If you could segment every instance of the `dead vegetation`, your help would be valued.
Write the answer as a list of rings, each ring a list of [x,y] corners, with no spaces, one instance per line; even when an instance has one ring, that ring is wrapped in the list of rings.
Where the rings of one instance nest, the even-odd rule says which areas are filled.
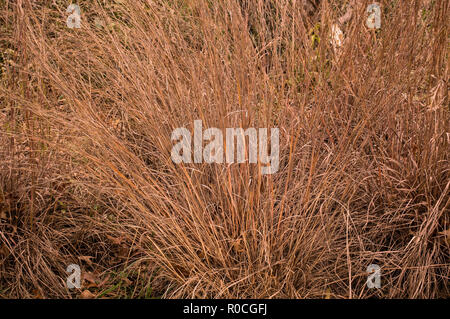
[[[0,35],[1,62],[0,107],[0,298],[98,297],[277,298],[432,298],[449,296],[449,168],[448,31],[449,1],[382,1],[384,23],[379,31],[366,30],[363,21],[368,0],[345,24],[345,43],[337,57],[329,41],[330,26],[348,10],[345,1],[321,1],[314,18],[307,20],[300,1],[277,0],[171,1],[79,1],[82,12],[82,28],[67,29],[67,1],[1,1]],[[274,175],[262,176],[254,164],[174,164],[170,157],[172,129],[189,127],[199,118],[207,127],[280,127],[280,170]],[[84,271],[82,291],[69,291],[65,285],[67,264],[79,263]],[[365,284],[370,263],[382,267],[382,289],[368,290]]]

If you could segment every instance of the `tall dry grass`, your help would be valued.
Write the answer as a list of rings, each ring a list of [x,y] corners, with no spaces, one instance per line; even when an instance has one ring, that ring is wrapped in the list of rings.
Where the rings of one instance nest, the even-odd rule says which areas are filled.
[[[335,53],[329,40],[331,24],[347,10],[344,1],[323,1],[313,15],[306,18],[301,1],[228,0],[220,1],[79,1],[82,12],[82,29],[69,29],[66,25],[66,1],[2,0],[1,21],[2,76],[0,90],[0,218],[0,297],[77,297],[81,291],[69,291],[65,285],[67,264],[77,263],[104,283],[85,280],[95,295],[108,297],[319,298],[432,298],[449,296],[449,172],[448,29],[449,1],[383,1],[383,29],[371,32],[364,27],[365,0],[344,27],[346,39],[340,53]],[[179,127],[191,128],[197,118],[207,127],[278,127],[280,131],[280,170],[274,175],[261,175],[257,164],[174,164],[170,157],[172,130]],[[382,266],[382,290],[366,288],[366,267],[372,263]]]

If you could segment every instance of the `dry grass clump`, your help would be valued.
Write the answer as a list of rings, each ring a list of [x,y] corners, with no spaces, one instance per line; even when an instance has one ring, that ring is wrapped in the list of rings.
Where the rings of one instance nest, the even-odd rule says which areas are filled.
[[[448,65],[448,1],[383,1],[383,29],[369,32],[363,24],[366,0],[343,27],[346,38],[340,52],[334,51],[329,39],[330,27],[346,10],[345,1],[322,1],[316,15],[307,19],[300,1],[277,0],[171,1],[81,1],[82,28],[67,29],[66,1],[2,1],[2,74],[0,90],[0,218],[0,297],[75,297],[80,295],[65,288],[67,264],[79,263],[87,274],[83,285],[97,297],[278,298],[425,298],[448,297],[450,208]],[[174,164],[170,158],[172,130],[179,127],[191,128],[198,118],[206,127],[278,127],[280,131],[280,170],[274,175],[262,175],[256,164]],[[370,263],[382,266],[382,290],[368,290],[365,284]]]

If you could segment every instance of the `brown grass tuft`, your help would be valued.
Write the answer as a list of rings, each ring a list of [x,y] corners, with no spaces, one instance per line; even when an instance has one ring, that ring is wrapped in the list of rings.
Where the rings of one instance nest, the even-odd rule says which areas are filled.
[[[347,11],[344,1],[322,1],[315,14],[307,18],[300,1],[277,0],[171,1],[81,1],[82,28],[67,29],[66,1],[1,1],[1,10],[0,161],[0,297],[23,298],[78,297],[82,291],[69,291],[65,285],[67,264],[78,263],[91,277],[83,282],[97,297],[232,298],[423,298],[448,297],[450,205],[448,65],[449,53],[449,1],[381,1],[383,9],[382,30],[370,31],[364,27],[364,11],[369,1],[364,2],[343,27],[346,39],[340,53],[335,53],[328,37],[333,23]],[[170,157],[172,130],[179,127],[191,128],[197,118],[207,127],[280,127],[280,169],[275,175],[261,175],[256,164],[174,164]],[[370,290],[365,286],[369,264],[382,266],[382,290]]]

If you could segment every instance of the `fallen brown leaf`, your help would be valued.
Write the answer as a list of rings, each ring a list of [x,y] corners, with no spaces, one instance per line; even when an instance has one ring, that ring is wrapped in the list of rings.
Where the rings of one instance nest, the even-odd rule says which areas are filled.
[[[97,275],[91,272],[85,272],[82,274],[82,278],[87,282],[87,284],[83,286],[87,287],[85,288],[98,287],[98,282],[99,284],[100,280]]]
[[[97,296],[93,294],[93,293],[88,290],[84,290],[80,295],[80,298],[83,299],[95,299],[96,297]]]
[[[33,290],[33,296],[34,294],[33,298],[36,299],[44,299],[44,297],[42,295],[40,290],[36,289]]]

